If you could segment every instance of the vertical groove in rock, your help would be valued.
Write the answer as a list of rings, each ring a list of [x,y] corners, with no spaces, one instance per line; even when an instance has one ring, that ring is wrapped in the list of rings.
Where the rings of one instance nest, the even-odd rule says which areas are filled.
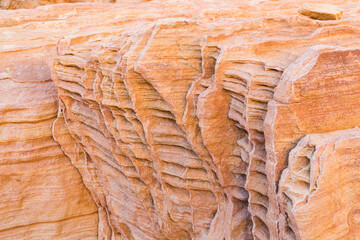
[[[280,78],[282,72],[271,70],[266,71],[264,63],[258,62],[238,62],[234,61],[224,73],[224,88],[231,93],[231,101],[229,113],[229,117],[237,122],[239,128],[245,130],[244,136],[238,141],[240,155],[244,161],[248,166],[245,174],[246,183],[245,187],[249,194],[249,210],[252,215],[253,225],[253,234],[258,239],[269,239],[270,235],[268,227],[266,217],[269,205],[267,190],[268,183],[265,166],[266,162],[265,140],[263,131],[263,123],[267,108],[267,103],[272,97],[274,89]]]

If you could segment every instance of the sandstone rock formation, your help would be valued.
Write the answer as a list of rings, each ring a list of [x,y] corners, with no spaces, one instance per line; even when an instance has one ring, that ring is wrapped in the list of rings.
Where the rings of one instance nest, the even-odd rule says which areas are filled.
[[[0,238],[7,239],[269,239],[357,239],[360,233],[357,182],[360,131],[355,127],[360,125],[359,93],[360,22],[356,16],[360,8],[355,1],[331,1],[344,12],[343,19],[336,21],[319,21],[298,14],[302,1],[198,1],[170,2],[107,4],[76,3],[46,6],[30,10],[1,11],[0,22],[0,81],[1,111],[0,140],[3,172],[0,191],[2,216],[0,227]]]
[[[121,3],[128,2],[126,3],[143,2],[147,2],[152,0],[0,0],[0,8],[5,9],[26,9],[35,8],[39,6],[47,5],[52,4],[67,3],[88,2],[93,2],[102,3],[100,2],[107,3],[116,3],[123,2]]]
[[[127,9],[122,6],[115,9],[110,6],[102,4],[91,5],[84,4],[48,6],[32,10],[2,11],[0,23],[1,27],[0,62],[0,95],[1,99],[0,110],[0,151],[1,169],[0,194],[1,198],[0,239],[97,239],[98,231],[98,210],[93,199],[83,184],[84,176],[80,176],[78,170],[72,166],[70,161],[52,137],[52,126],[58,111],[58,100],[56,87],[51,80],[50,71],[47,63],[56,52],[56,44],[59,39],[67,35],[76,36],[78,42],[94,39],[102,39],[113,32],[117,33],[120,28],[118,15],[129,18],[133,15],[139,15],[144,21],[148,18],[159,18],[164,11],[158,6],[160,10],[149,13],[143,8],[133,12],[131,5]],[[90,29],[88,33],[82,30],[85,24]],[[167,13],[176,15],[176,10]],[[90,21],[94,17],[98,21]]]
[[[102,2],[102,0],[54,0],[0,0],[0,8],[5,9],[16,9],[23,8],[21,9],[28,8],[35,8],[39,6],[53,4],[65,3],[82,2]]]
[[[35,8],[41,6],[54,4],[67,3],[79,3],[84,2],[103,3],[125,3],[130,4],[144,2],[156,1],[163,2],[175,2],[178,0],[0,0],[0,9],[28,9]],[[209,1],[213,1],[215,0],[211,0]]]
[[[280,238],[287,239],[359,239],[359,221],[358,192],[353,190],[358,188],[359,157],[360,155],[358,142],[360,130],[357,128],[355,129],[319,134],[311,134],[301,139],[297,145],[289,154],[289,167],[284,171],[279,185],[280,187],[279,195],[283,212],[280,225],[283,229],[281,232],[285,234]]]

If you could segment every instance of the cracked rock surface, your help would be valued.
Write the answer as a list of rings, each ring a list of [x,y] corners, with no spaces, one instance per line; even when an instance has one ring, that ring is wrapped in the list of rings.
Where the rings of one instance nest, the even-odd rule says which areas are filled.
[[[341,20],[320,21],[298,14],[302,1],[154,1],[143,3],[78,3],[51,5],[29,10],[1,11],[0,22],[0,170],[0,239],[174,239],[245,240],[360,239],[358,177],[360,132],[356,127],[360,125],[360,22],[358,16],[360,7],[356,1],[330,1],[344,13]]]

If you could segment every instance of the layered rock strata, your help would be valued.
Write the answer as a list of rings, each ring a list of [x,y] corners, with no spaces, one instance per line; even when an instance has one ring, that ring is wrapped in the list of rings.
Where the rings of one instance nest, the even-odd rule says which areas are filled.
[[[161,3],[134,9],[135,5],[127,5],[85,4],[65,4],[53,6],[46,6],[31,10],[1,11],[0,22],[0,124],[0,160],[1,166],[0,197],[0,239],[94,239],[101,238],[103,229],[98,229],[99,222],[98,209],[92,195],[84,185],[86,176],[82,170],[74,167],[75,163],[70,160],[52,136],[53,123],[57,116],[59,107],[57,90],[51,78],[48,64],[56,53],[58,40],[63,38],[62,43],[67,43],[67,35],[72,36],[71,40],[77,43],[102,40],[107,37],[119,33],[127,26],[138,26],[145,22],[167,16],[181,17],[193,14],[196,9],[185,6],[172,10],[166,10]],[[104,212],[100,212],[100,224]],[[104,238],[111,236],[106,233]],[[142,20],[136,21],[136,16]]]
[[[123,4],[109,6],[104,4],[80,4],[51,7],[36,8],[31,15],[12,20],[28,11],[22,10],[11,12],[1,22],[7,29],[2,37],[4,56],[28,55],[30,60],[18,58],[9,72],[7,62],[1,63],[8,79],[20,79],[21,84],[35,83],[33,89],[51,89],[44,94],[28,91],[17,99],[28,99],[37,93],[36,104],[44,104],[51,99],[52,109],[47,119],[52,128],[44,128],[44,132],[53,137],[60,147],[56,146],[63,158],[68,158],[73,166],[72,171],[80,173],[82,182],[90,192],[93,201],[87,201],[93,210],[97,206],[96,220],[90,228],[98,234],[82,231],[100,239],[355,239],[359,235],[356,183],[359,129],[345,130],[359,125],[359,90],[358,77],[360,30],[356,15],[360,10],[355,2],[332,1],[345,13],[341,21],[317,21],[298,14],[300,2],[264,1],[226,2],[202,2]],[[20,124],[28,133],[16,144],[35,138],[38,127]],[[38,111],[31,114],[38,119],[47,112],[29,100],[25,102]],[[18,35],[18,29],[34,29],[27,41]],[[41,20],[41,31],[37,22],[46,11],[49,21]],[[16,91],[6,85],[4,89],[16,95]],[[35,153],[35,143],[26,151]],[[63,31],[53,27],[57,24],[64,26]],[[51,79],[45,61],[50,63]],[[72,189],[85,189],[81,183]],[[46,173],[50,175],[62,177],[59,173]],[[43,34],[46,28],[52,35]],[[9,111],[18,111],[15,105]],[[89,209],[81,205],[77,209]],[[10,132],[0,136],[11,136]]]
[[[360,131],[357,129],[345,130],[320,134],[310,134],[301,139],[293,150],[289,153],[289,166],[282,174],[279,186],[279,198],[281,202],[281,212],[282,210],[280,225],[282,229],[282,239],[357,239],[360,237],[359,232],[359,227],[358,192],[353,190],[358,188],[359,152],[359,136]],[[318,222],[322,222],[319,226]]]
[[[103,2],[100,0],[101,1],[92,0],[86,1],[88,0],[1,0],[0,3],[0,8],[5,9],[24,9],[35,8],[39,6],[47,5],[52,4],[66,3],[81,2]]]
[[[229,9],[217,10],[218,18],[209,9],[193,19],[166,19],[135,29],[130,29],[95,48],[79,44],[59,54],[52,68],[53,79],[58,89],[61,102],[61,113],[58,119],[59,129],[67,128],[73,140],[82,149],[84,157],[79,156],[69,157],[75,161],[90,162],[99,170],[96,175],[99,182],[119,182],[116,172],[122,176],[120,182],[127,186],[103,186],[110,224],[118,234],[136,238],[167,238],[250,239],[286,239],[296,236],[279,224],[279,219],[284,219],[277,191],[280,175],[287,165],[285,158],[299,138],[309,133],[333,131],[358,125],[353,93],[356,88],[356,55],[359,38],[356,22],[345,16],[342,22],[321,22],[294,15],[273,18],[277,10],[267,12],[268,16],[263,18],[262,11],[249,8],[251,20],[243,19],[241,14]],[[304,125],[303,130],[295,135],[292,129],[301,129],[299,120],[291,115],[294,110],[281,110],[291,104],[296,91],[303,100],[293,100],[301,117],[310,125]],[[64,133],[58,134],[54,131],[54,136],[61,145],[65,145]],[[131,197],[130,204],[124,205],[124,196]],[[141,209],[146,215],[140,215],[135,209]],[[90,56],[84,56],[84,51],[88,51]],[[116,197],[111,194],[120,191]],[[304,228],[296,231],[308,231]]]
[[[0,8],[5,9],[28,9],[35,8],[40,6],[53,4],[68,3],[88,2],[107,3],[125,2],[129,3],[138,2],[143,2],[152,1],[150,0],[0,0]]]

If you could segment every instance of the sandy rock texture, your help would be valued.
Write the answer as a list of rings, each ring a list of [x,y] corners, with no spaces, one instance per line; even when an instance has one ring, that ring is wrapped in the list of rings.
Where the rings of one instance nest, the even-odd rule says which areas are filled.
[[[0,0],[0,8],[5,9],[26,9],[35,8],[39,6],[47,5],[52,4],[66,3],[85,2],[109,2],[111,1],[93,0],[44,0]]]
[[[359,225],[358,192],[353,190],[358,188],[358,184],[359,158],[360,154],[359,147],[359,128],[319,134],[310,134],[301,139],[293,150],[289,153],[289,167],[282,174],[280,182],[279,198],[281,202],[283,217],[287,216],[287,219],[281,218],[281,226],[283,229],[282,233],[286,233],[281,238],[286,239],[290,238],[289,233],[298,239],[360,239]],[[319,222],[323,224],[316,224]]]
[[[163,1],[140,3],[76,3],[44,6],[29,10],[0,11],[0,145],[1,163],[0,200],[0,239],[153,239],[266,240],[335,239],[350,240],[360,238],[358,185],[360,105],[360,37],[359,4],[355,1],[331,1],[332,7],[313,10],[328,17],[342,11],[342,19],[321,21],[301,11],[303,1]]]
[[[304,3],[300,9],[299,8],[299,13],[312,18],[314,19],[323,20],[340,20],[342,16],[343,13],[341,9],[336,6],[329,4],[309,3]]]
[[[128,19],[138,16],[143,20],[160,18],[165,11],[161,4],[148,13],[145,7],[134,10],[134,6],[112,8],[114,6],[103,4],[65,4],[53,6],[46,6],[33,10],[1,11],[0,24],[0,131],[0,239],[97,239],[99,219],[96,203],[84,184],[86,177],[82,170],[74,167],[59,145],[54,140],[52,134],[53,123],[58,114],[59,103],[57,90],[51,78],[49,64],[56,53],[58,39],[63,39],[67,36],[72,36],[72,40],[78,43],[94,40],[98,42],[108,36],[123,31],[122,21],[126,22],[127,26],[131,26],[131,20],[123,20],[119,16]],[[170,10],[165,13],[174,16],[186,16]]]
[[[50,71],[46,63],[46,56],[53,54],[50,48],[55,48],[56,39],[59,35],[60,30],[51,29],[50,24],[43,20],[37,24],[35,20],[41,16],[49,19],[71,11],[58,8],[58,13],[30,12],[11,12],[1,11],[0,78],[0,224],[0,239],[97,239],[98,211],[96,206],[77,169],[73,167],[69,160],[52,136],[52,125],[57,116],[58,108],[57,91],[51,79]],[[28,31],[23,29],[27,27]]]
[[[120,3],[118,2],[124,3],[145,2],[152,1],[150,0],[0,0],[0,9],[28,9],[35,8],[39,6],[54,4],[67,3],[92,2],[99,3]]]
[[[157,2],[177,2],[177,0],[0,0],[0,9],[28,9],[35,8],[41,6],[54,4],[67,3],[79,3],[83,2],[102,3],[126,3],[130,4],[137,3],[154,1]],[[216,1],[214,0],[207,0],[210,1]]]

